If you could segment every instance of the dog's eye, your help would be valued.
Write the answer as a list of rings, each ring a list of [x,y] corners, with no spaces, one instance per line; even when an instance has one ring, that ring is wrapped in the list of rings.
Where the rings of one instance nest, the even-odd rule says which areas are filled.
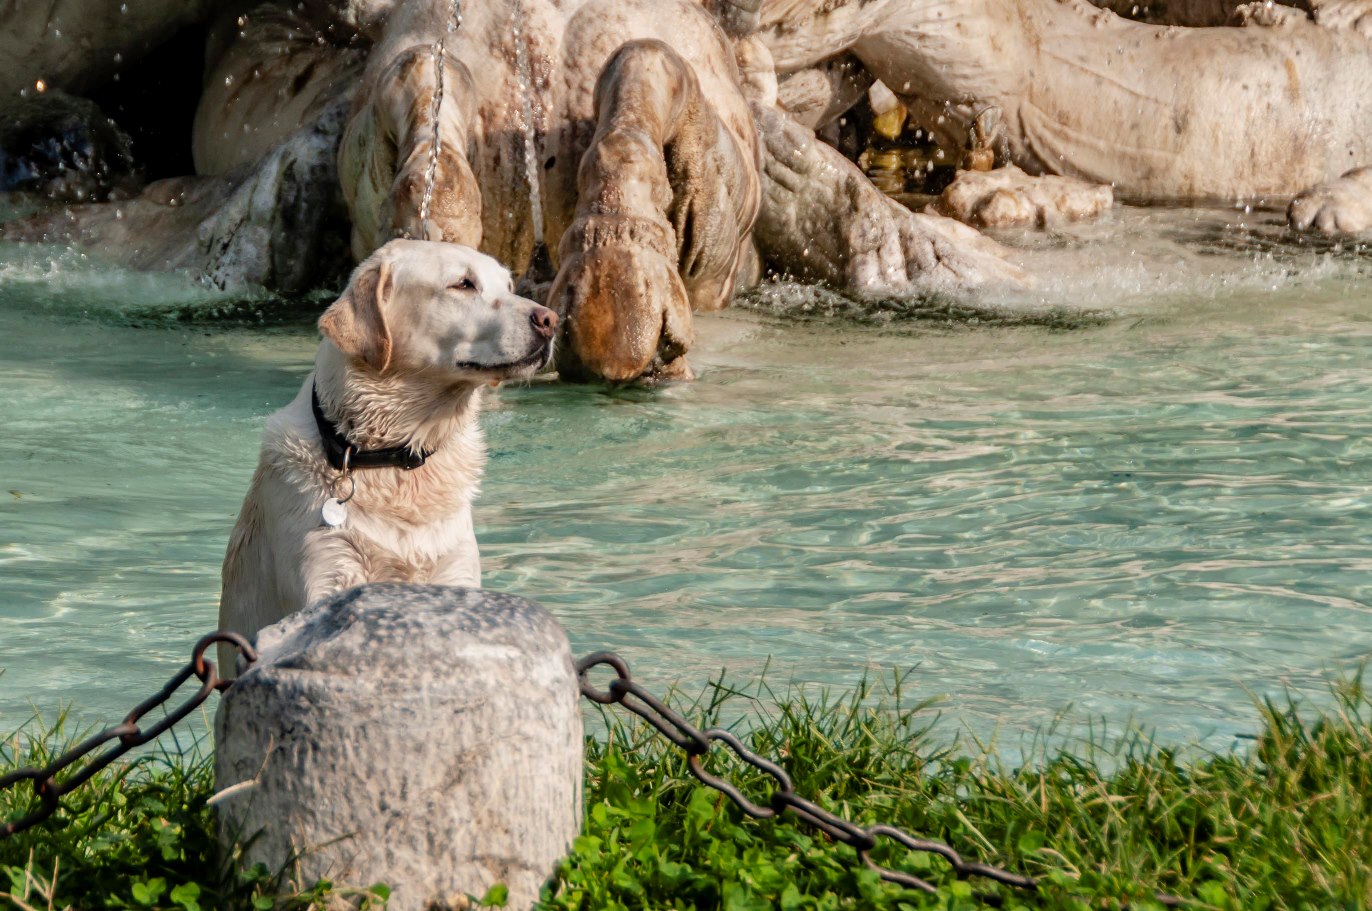
[[[476,286],[471,277],[467,277],[449,286],[449,290],[470,291],[476,291]]]

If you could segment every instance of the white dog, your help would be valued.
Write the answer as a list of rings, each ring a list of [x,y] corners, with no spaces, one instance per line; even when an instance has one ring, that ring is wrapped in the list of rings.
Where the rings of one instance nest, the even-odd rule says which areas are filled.
[[[477,417],[481,386],[533,374],[549,364],[558,319],[553,311],[513,294],[510,274],[494,259],[469,248],[445,243],[398,240],[387,244],[356,268],[344,293],[320,318],[321,341],[314,368],[294,400],[267,420],[259,463],[231,538],[224,563],[220,627],[253,637],[260,629],[321,598],[362,583],[389,581],[478,586],[481,572],[470,510],[486,457]],[[221,673],[232,674],[231,650],[221,646]]]

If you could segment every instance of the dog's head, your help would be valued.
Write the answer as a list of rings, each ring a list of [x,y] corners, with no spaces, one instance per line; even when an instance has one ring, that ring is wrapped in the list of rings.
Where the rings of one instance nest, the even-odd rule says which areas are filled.
[[[513,293],[510,273],[493,258],[468,247],[442,242],[395,240],[384,245],[356,268],[343,295],[327,309],[318,323],[322,334],[358,365],[380,374],[395,371],[448,371],[481,383],[532,375],[550,363],[558,319],[554,311]]]

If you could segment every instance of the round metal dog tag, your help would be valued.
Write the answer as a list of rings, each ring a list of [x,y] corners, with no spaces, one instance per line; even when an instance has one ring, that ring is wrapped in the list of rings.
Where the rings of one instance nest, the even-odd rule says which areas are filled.
[[[343,501],[336,498],[330,498],[323,504],[321,515],[323,522],[327,525],[335,528],[341,526],[347,519],[347,509]]]

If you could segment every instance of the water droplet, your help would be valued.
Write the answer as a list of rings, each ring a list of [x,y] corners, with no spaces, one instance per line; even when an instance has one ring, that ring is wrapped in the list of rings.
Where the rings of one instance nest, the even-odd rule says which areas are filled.
[[[120,14],[126,14],[128,10],[128,6],[127,3],[121,3],[119,8]]]
[[[116,64],[121,64],[123,61],[122,53],[116,52],[113,57],[113,62]]]
[[[230,75],[225,77],[224,82],[226,86],[231,86],[233,81],[232,75]]]

